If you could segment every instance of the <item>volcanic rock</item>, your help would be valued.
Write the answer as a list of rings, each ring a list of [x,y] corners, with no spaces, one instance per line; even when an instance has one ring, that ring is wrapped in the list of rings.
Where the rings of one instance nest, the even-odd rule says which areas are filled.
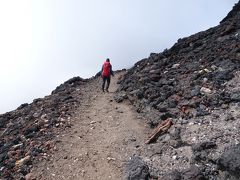
[[[16,110],[0,115],[0,178],[11,179],[20,179],[30,172],[32,162],[40,157],[54,146],[52,141],[57,133],[57,132],[69,127],[69,119],[75,112],[76,108],[80,105],[79,96],[81,92],[79,90],[83,84],[87,82],[78,76],[67,81],[63,84],[59,86],[53,91],[51,95],[41,98],[36,99],[30,104],[25,103],[18,107]]]
[[[225,151],[222,155],[218,161],[218,164],[221,170],[226,171],[227,171],[233,176],[239,179],[240,177],[240,144],[237,145],[232,147],[231,147],[225,150]]]
[[[161,53],[151,53],[149,57],[141,60],[128,70],[121,81],[117,94],[125,94],[127,98],[137,111],[147,118],[147,123],[153,128],[166,119],[170,117],[175,120],[174,126],[181,126],[181,131],[177,132],[175,140],[171,132],[174,127],[169,131],[170,135],[161,137],[156,141],[156,145],[162,146],[166,149],[165,153],[160,153],[149,159],[148,163],[151,174],[165,177],[178,178],[178,173],[169,174],[169,168],[166,164],[170,164],[172,168],[181,173],[181,178],[192,179],[215,179],[222,178],[221,172],[226,172],[232,176],[239,177],[238,159],[234,154],[238,154],[237,148],[227,151],[220,157],[224,149],[235,144],[239,143],[240,135],[239,129],[240,124],[237,120],[240,116],[239,110],[240,94],[240,23],[240,0],[233,8],[233,9],[221,22],[218,26],[209,29],[184,38],[179,39],[170,49],[166,49]],[[185,155],[180,149],[187,149],[190,145],[192,152],[188,150]],[[219,158],[220,171],[216,165]]]
[[[139,157],[137,156],[133,156],[129,162],[128,162],[125,173],[125,179],[128,180],[147,180],[149,177],[149,169],[145,162]]]

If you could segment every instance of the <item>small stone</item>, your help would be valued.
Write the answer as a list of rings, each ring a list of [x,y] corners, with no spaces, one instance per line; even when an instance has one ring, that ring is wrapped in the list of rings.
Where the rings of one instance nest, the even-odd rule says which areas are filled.
[[[196,137],[193,137],[192,140],[194,143],[196,141]]]
[[[39,117],[40,114],[36,112],[36,113],[33,114],[34,119],[35,118]]]
[[[17,161],[16,160],[15,166],[20,167],[27,163],[30,159],[30,156],[29,155],[25,157]]]
[[[217,66],[216,65],[212,65],[211,68],[213,70],[217,70]]]
[[[13,148],[15,150],[24,145],[22,144],[24,143],[19,143],[21,144],[14,145]]]
[[[62,118],[61,117],[60,122],[66,122],[66,120]]]
[[[83,171],[82,169],[81,174],[83,177],[86,172],[85,170],[84,170]]]
[[[115,158],[107,157],[108,162],[111,161],[115,161],[116,159]]]
[[[177,156],[175,155],[171,158],[175,160],[177,159]]]
[[[3,171],[4,169],[4,167],[2,167],[1,166],[0,171]]]
[[[135,137],[131,137],[130,140],[130,141],[135,142],[136,140],[136,138]]]
[[[47,118],[47,114],[45,114],[41,116],[41,119],[46,119]]]
[[[212,91],[208,88],[202,87],[200,90],[201,93],[204,94],[210,94]]]
[[[206,68],[203,70],[207,73],[208,73],[212,72]]]
[[[171,67],[173,68],[177,68],[181,65],[179,64],[175,64]]]
[[[30,173],[25,176],[25,180],[35,180],[37,178],[35,177],[34,176],[32,173]]]

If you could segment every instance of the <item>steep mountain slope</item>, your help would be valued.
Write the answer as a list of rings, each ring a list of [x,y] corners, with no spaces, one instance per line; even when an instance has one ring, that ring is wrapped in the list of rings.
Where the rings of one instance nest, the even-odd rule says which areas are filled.
[[[195,164],[202,175],[192,179],[208,179],[225,178],[228,176],[233,176],[233,178],[239,178],[239,165],[239,157],[234,156],[234,164],[227,164],[232,160],[220,159],[224,149],[239,143],[240,137],[239,130],[240,124],[239,120],[240,114],[238,111],[240,99],[240,88],[239,90],[240,79],[240,2],[238,2],[227,16],[219,25],[206,31],[200,32],[187,38],[179,39],[177,43],[170,49],[158,54],[152,53],[149,58],[144,59],[136,63],[126,74],[120,84],[119,92],[115,99],[119,101],[128,98],[136,108],[137,111],[143,113],[148,119],[149,126],[155,127],[160,122],[165,119],[172,118],[174,122],[174,126],[170,131],[177,132],[177,137],[171,137],[171,133],[160,138],[155,145],[159,147],[155,155],[148,162],[153,175],[162,176],[175,169],[180,172],[184,172],[187,167],[195,171]],[[172,157],[172,161],[168,162],[165,160],[167,156]],[[221,174],[221,170],[228,171]],[[172,175],[170,179],[174,179]],[[172,140],[176,141],[174,144]]]
[[[0,178],[11,179],[20,179],[30,172],[33,162],[42,158],[44,158],[46,152],[53,149],[54,145],[54,139],[58,133],[72,126],[71,118],[74,114],[76,110],[81,104],[81,97],[85,85],[87,81],[77,77],[69,80],[58,87],[52,93],[52,94],[43,98],[36,99],[30,104],[24,104],[15,110],[4,114],[0,116]]]
[[[101,85],[102,79],[98,77],[86,80],[79,78],[73,78],[55,89],[52,94],[41,99],[36,99],[30,104],[24,104],[14,111],[4,114],[0,116],[1,127],[0,136],[0,179],[25,179],[27,180],[40,179],[48,180],[53,179],[61,180],[72,179],[80,180],[111,179],[122,179],[124,170],[124,166],[132,154],[143,154],[148,158],[147,149],[144,143],[149,128],[145,126],[144,119],[136,112],[132,108],[128,103],[119,104],[113,100],[114,93],[118,87],[117,82],[118,78],[123,72],[117,71],[113,80],[108,93],[101,92]]]
[[[191,104],[191,106],[201,107],[199,101],[204,101],[204,104],[210,107],[212,105],[219,106],[232,100],[231,95],[227,92],[224,91],[225,83],[234,77],[234,73],[239,69],[240,50],[240,46],[239,42],[240,38],[240,34],[239,11],[234,16],[228,15],[220,25],[203,32],[201,32],[187,38],[179,39],[177,43],[170,49],[158,54],[152,53],[149,58],[139,61],[126,75],[124,81],[122,81],[120,90],[128,91],[129,99],[135,103],[139,111],[141,111],[150,105],[152,109],[156,110],[159,112],[172,111],[166,107],[176,110],[171,113],[174,116],[179,115],[180,111],[177,107],[183,104],[185,100],[191,101],[194,97],[196,99]],[[206,88],[210,90],[211,97],[206,95]],[[240,9],[238,8],[234,8],[234,12]],[[202,107],[199,113],[204,110]],[[239,3],[235,6],[238,7]]]
[[[117,103],[127,99],[132,103],[139,114],[133,111],[128,102],[120,104],[113,102],[113,93],[105,94],[100,92],[100,85],[98,77],[86,80],[79,78],[73,78],[56,88],[51,95],[35,100],[30,104],[23,104],[18,109],[0,116],[0,179],[32,179],[36,175],[38,179],[120,179],[123,172],[126,179],[144,179],[179,180],[186,179],[190,180],[207,179],[240,179],[240,120],[240,87],[240,1],[219,25],[206,31],[181,39],[170,49],[158,54],[152,53],[149,57],[138,62],[121,78],[118,91],[115,96]],[[151,131],[145,124],[146,123],[153,127],[163,120],[172,118],[173,124],[166,134],[159,137],[155,143],[149,144],[144,143]],[[124,173],[123,168],[129,158],[130,160]],[[118,86],[114,85],[110,87],[115,90]]]

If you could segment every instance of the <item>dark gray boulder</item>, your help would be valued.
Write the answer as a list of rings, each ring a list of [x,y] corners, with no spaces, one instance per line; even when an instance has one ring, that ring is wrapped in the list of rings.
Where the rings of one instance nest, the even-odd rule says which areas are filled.
[[[128,180],[148,180],[150,175],[148,166],[146,164],[141,158],[137,156],[133,156],[129,162],[128,163],[126,167],[125,174],[125,179]]]
[[[232,147],[231,147],[225,150],[225,151],[220,158],[219,157],[218,164],[219,168],[223,171],[226,171],[233,176],[240,179],[240,144],[237,145]]]
[[[200,169],[196,166],[191,166],[190,168],[183,171],[182,174],[182,180],[206,180],[206,179],[203,175]]]

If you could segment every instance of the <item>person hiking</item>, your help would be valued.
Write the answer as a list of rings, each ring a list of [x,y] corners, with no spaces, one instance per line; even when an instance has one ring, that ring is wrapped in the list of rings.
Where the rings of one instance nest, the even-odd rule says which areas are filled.
[[[102,84],[102,91],[104,92],[106,80],[107,82],[106,91],[109,92],[108,90],[110,83],[111,75],[114,76],[112,69],[112,65],[110,64],[110,60],[107,58],[102,67],[101,73],[103,81]]]

